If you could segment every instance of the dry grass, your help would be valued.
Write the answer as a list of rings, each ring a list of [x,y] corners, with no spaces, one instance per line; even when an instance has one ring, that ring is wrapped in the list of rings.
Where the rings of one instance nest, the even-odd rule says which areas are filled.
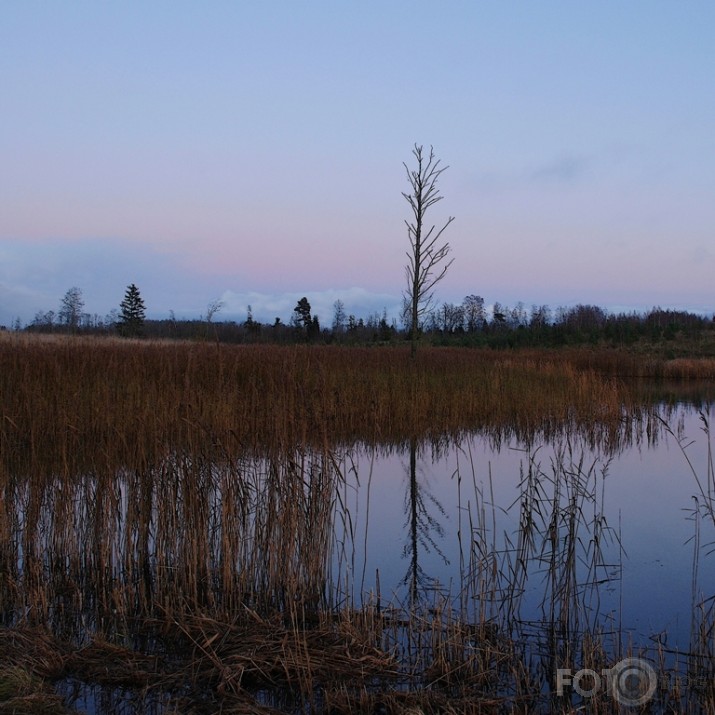
[[[642,409],[606,358],[584,353],[500,353],[451,349],[424,350],[411,362],[407,349],[247,346],[4,336],[0,340],[0,621],[11,626],[0,635],[0,670],[42,678],[35,695],[50,681],[70,677],[105,686],[169,693],[180,712],[274,712],[306,701],[325,712],[525,712],[538,701],[542,688],[507,620],[496,625],[485,603],[519,587],[521,563],[508,553],[546,562],[547,551],[531,552],[538,536],[532,514],[554,508],[539,532],[551,537],[550,565],[555,619],[576,630],[576,552],[567,549],[595,535],[582,520],[590,472],[578,463],[563,468],[552,480],[564,490],[546,498],[535,479],[525,486],[520,552],[488,545],[483,515],[469,516],[472,542],[466,555],[462,599],[474,608],[454,610],[451,601],[437,599],[429,608],[393,611],[374,602],[357,611],[349,601],[335,602],[341,575],[331,571],[336,542],[335,518],[350,529],[350,514],[341,499],[343,452],[357,443],[400,445],[488,428],[495,435],[579,431],[588,441],[603,438],[614,444],[624,437],[624,417],[642,415]],[[602,655],[596,642],[587,648],[593,663]],[[681,366],[681,374],[697,372],[703,366]]]
[[[545,353],[504,354],[454,349],[424,349],[413,364],[406,350],[294,346],[238,346],[15,336],[0,340],[0,464],[12,465],[13,473],[71,476],[81,472],[114,471],[118,466],[145,471],[175,449],[218,459],[300,446],[327,447],[359,441],[393,443],[415,438],[435,439],[467,430],[498,427],[523,434],[536,430],[551,430],[562,424],[620,423],[623,403],[631,400],[624,385],[577,361]]]
[[[22,668],[10,666],[3,668],[0,674],[0,714],[22,715],[24,713],[44,713],[48,715],[61,715],[68,712],[63,706],[60,698],[49,690],[44,682]]]

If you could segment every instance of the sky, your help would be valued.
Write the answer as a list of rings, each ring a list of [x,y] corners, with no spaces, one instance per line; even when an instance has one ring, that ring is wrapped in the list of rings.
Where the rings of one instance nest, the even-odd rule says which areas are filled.
[[[715,92],[713,88],[715,4],[709,1],[642,0],[589,2],[339,0],[165,1],[4,0],[0,16],[0,324],[31,321],[37,311],[57,310],[67,288],[80,287],[88,313],[103,315],[119,305],[130,282],[139,286],[150,317],[200,317],[216,299],[225,305],[217,318],[244,320],[249,303],[257,320],[289,319],[298,297],[306,295],[324,324],[330,322],[333,301],[342,299],[347,313],[397,315],[405,285],[408,205],[402,195],[408,188],[403,161],[412,166],[414,144],[432,147],[446,169],[438,183],[443,198],[426,216],[430,226],[456,217],[445,233],[454,261],[436,293],[438,301],[459,302],[468,294],[480,294],[488,303],[564,306],[594,304],[613,310],[646,310],[654,306],[712,313],[715,266]]]

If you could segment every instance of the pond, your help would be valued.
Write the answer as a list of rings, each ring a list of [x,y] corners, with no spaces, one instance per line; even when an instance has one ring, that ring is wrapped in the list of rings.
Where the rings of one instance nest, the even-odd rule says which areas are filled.
[[[71,481],[50,475],[41,483],[13,478],[3,493],[1,610],[6,648],[22,651],[28,628],[49,628],[47,648],[37,656],[68,707],[90,712],[211,711],[220,696],[234,698],[234,706],[306,711],[298,692],[313,692],[309,710],[351,711],[359,701],[375,712],[390,698],[436,692],[437,701],[419,701],[425,712],[450,702],[491,701],[494,712],[509,711],[522,702],[537,713],[589,703],[579,688],[553,703],[560,672],[603,672],[633,655],[650,663],[661,680],[675,672],[709,675],[712,669],[712,599],[715,594],[715,489],[707,407],[684,402],[647,411],[602,434],[564,427],[525,438],[501,431],[399,446],[374,445],[315,452],[304,449],[219,463],[200,454],[176,451],[146,470],[81,475]],[[680,696],[668,688],[650,697],[656,710],[667,711]],[[364,677],[350,692],[357,662]]]

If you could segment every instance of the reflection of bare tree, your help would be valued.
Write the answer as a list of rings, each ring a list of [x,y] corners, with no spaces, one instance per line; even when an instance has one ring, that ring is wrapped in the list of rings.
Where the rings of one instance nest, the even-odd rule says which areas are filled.
[[[418,447],[416,438],[410,438],[409,488],[406,494],[404,508],[406,516],[405,526],[409,533],[409,538],[403,549],[403,555],[410,558],[410,566],[402,581],[402,585],[409,585],[410,597],[413,602],[418,599],[420,589],[431,585],[432,580],[420,566],[418,556],[420,548],[427,553],[434,551],[448,564],[447,559],[435,539],[444,537],[444,530],[437,517],[430,513],[430,508],[436,510],[441,516],[445,516],[445,510],[435,496],[429,492],[425,484],[418,481],[417,472],[417,455]]]

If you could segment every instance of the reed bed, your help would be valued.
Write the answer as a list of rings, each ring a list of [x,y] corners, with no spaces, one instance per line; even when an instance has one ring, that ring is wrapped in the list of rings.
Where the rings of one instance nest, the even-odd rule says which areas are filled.
[[[65,477],[82,472],[114,470],[117,465],[143,471],[175,448],[218,459],[271,450],[291,449],[297,445],[327,447],[358,442],[404,443],[410,439],[435,439],[469,430],[500,427],[523,434],[539,430],[555,430],[572,423],[618,427],[625,407],[636,409],[627,385],[599,374],[596,369],[547,353],[501,354],[486,350],[426,349],[410,362],[407,349],[384,349],[294,346],[235,346],[66,338],[45,339],[29,336],[5,336],[0,343],[0,463],[34,476],[60,473]]]
[[[715,379],[715,359],[709,356],[693,357],[665,357],[656,353],[640,352],[623,348],[607,348],[599,347],[590,349],[584,348],[568,348],[547,350],[519,351],[520,355],[525,356],[532,352],[544,359],[552,360],[554,364],[568,364],[580,370],[592,370],[603,376],[610,376],[629,381],[640,380],[652,380],[705,381]]]
[[[355,444],[410,445],[456,440],[466,432],[487,428],[495,434],[554,436],[576,430],[587,442],[602,438],[615,445],[628,430],[629,418],[650,419],[648,410],[612,371],[550,353],[499,354],[490,351],[422,350],[412,362],[407,349],[254,346],[3,336],[0,346],[0,671],[41,678],[36,695],[50,682],[67,679],[155,694],[158,712],[272,712],[311,709],[316,712],[524,712],[540,707],[555,664],[576,658],[592,664],[605,658],[603,638],[586,639],[598,629],[583,620],[583,596],[601,576],[601,550],[578,551],[579,545],[610,536],[598,509],[595,469],[563,451],[550,474],[531,461],[523,483],[520,527],[514,541],[498,546],[488,526],[488,499],[474,491],[459,594],[434,593],[432,603],[415,598],[397,608],[375,597],[357,608],[334,557],[356,541],[346,494],[346,467]],[[551,625],[550,660],[523,647],[518,600],[531,562],[551,574],[544,600],[546,619]]]

